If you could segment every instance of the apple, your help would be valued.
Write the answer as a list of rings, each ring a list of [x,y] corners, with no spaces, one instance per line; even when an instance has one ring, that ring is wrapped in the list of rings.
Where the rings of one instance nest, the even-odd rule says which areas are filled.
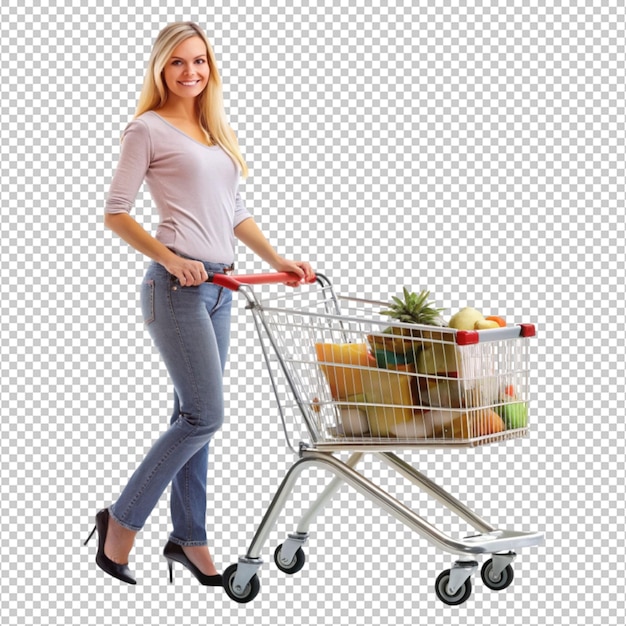
[[[527,426],[528,413],[526,403],[522,402],[513,402],[511,403],[503,404],[496,407],[496,411],[503,419],[506,425],[507,429],[514,429],[523,428]]]
[[[451,317],[447,325],[451,328],[469,330],[474,330],[476,322],[484,320],[484,316],[477,309],[470,307],[465,307]]]

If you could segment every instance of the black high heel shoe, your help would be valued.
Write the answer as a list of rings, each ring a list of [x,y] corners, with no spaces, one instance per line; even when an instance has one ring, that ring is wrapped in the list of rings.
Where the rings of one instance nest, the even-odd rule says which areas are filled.
[[[98,549],[96,557],[96,562],[99,567],[111,576],[130,584],[135,585],[136,581],[132,573],[127,564],[120,564],[116,563],[107,557],[104,552],[104,547],[108,528],[109,514],[107,509],[102,509],[96,516],[96,525],[87,539],[84,543],[85,546],[89,541],[97,528],[98,534]]]
[[[189,570],[198,580],[203,586],[223,586],[222,575],[207,575],[201,572],[186,556],[182,547],[170,541],[168,541],[164,549],[163,554],[167,560],[169,569],[170,583],[173,582],[173,562],[175,561],[181,564]]]

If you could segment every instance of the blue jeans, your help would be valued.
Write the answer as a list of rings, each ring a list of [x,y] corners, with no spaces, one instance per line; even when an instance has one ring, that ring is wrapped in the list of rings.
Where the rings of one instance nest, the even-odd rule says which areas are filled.
[[[134,473],[117,501],[109,507],[109,513],[119,524],[133,531],[140,531],[168,484],[172,484],[170,505],[173,529],[169,540],[184,546],[206,545],[206,497],[209,441],[224,422],[223,374],[229,346],[232,294],[230,290],[208,282],[196,287],[181,287],[177,279],[158,263],[151,262],[141,286],[141,303],[145,324],[165,364],[174,386],[174,408],[169,428],[158,438]],[[224,272],[225,265],[204,262],[207,273]]]

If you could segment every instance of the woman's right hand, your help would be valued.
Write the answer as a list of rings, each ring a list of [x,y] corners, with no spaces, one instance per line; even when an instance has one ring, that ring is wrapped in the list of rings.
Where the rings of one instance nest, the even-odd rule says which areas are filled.
[[[208,280],[208,274],[202,262],[184,258],[177,255],[173,254],[171,258],[166,262],[162,264],[168,272],[176,277],[182,287],[189,286],[198,286]]]
[[[105,214],[105,226],[109,228],[135,249],[161,264],[168,272],[176,277],[182,286],[196,286],[208,280],[208,275],[203,263],[178,256],[149,233],[132,217],[128,213]]]

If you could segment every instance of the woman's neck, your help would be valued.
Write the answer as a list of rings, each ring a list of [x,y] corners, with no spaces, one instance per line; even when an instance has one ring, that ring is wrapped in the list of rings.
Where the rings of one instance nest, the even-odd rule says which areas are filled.
[[[162,108],[156,110],[159,112],[169,117],[174,118],[196,124],[198,123],[198,116],[195,99],[172,99],[170,98]]]

